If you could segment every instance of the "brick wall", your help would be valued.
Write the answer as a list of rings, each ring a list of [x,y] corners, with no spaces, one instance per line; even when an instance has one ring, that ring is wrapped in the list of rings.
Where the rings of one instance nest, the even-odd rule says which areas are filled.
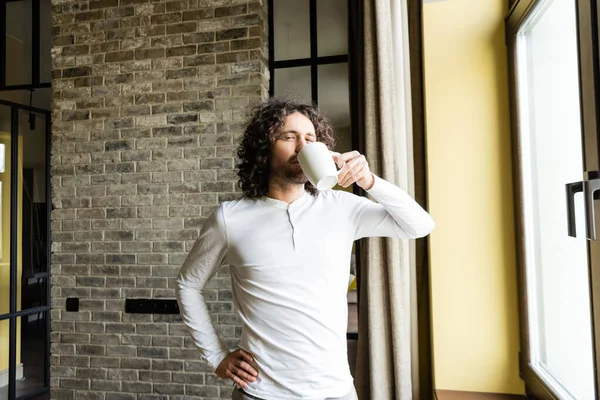
[[[211,399],[230,397],[231,383],[219,380],[201,360],[178,316],[124,313],[125,298],[174,298],[174,279],[203,222],[220,202],[236,196],[235,148],[251,106],[267,97],[268,77],[266,42],[266,1],[204,0],[153,1],[147,0],[53,0],[53,87],[52,186],[53,190],[52,235],[52,297],[51,398],[56,399],[152,399],[183,398]],[[225,267],[211,282],[207,298],[222,337],[232,346],[241,332],[232,311],[229,271]],[[66,297],[80,298],[80,312],[65,311]]]

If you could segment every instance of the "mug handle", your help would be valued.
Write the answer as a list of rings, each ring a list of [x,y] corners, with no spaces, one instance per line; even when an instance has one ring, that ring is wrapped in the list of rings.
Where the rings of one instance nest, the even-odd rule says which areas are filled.
[[[342,155],[340,154],[342,153],[331,151],[330,152],[332,156],[334,155],[338,157]],[[338,169],[336,173],[336,176],[340,176],[339,175],[341,171],[341,169]],[[337,162],[336,164],[335,162],[336,168],[338,168]]]

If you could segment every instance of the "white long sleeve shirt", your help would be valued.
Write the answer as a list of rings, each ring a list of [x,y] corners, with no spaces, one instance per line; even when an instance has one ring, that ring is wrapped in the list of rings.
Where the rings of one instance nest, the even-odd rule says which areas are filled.
[[[183,265],[177,279],[177,295],[182,316],[203,356],[215,369],[228,354],[228,350],[218,337],[203,297],[203,288],[223,263],[231,266],[233,297],[235,309],[241,319],[243,326],[239,347],[253,355],[259,378],[244,391],[256,397],[272,400],[300,399],[319,400],[329,397],[342,397],[351,390],[352,382],[347,355],[347,289],[352,243],[363,237],[417,238],[427,235],[434,227],[434,221],[409,195],[396,186],[377,177],[369,193],[377,202],[342,191],[323,191],[314,196],[307,193],[290,204],[270,198],[244,199],[222,203],[203,225],[200,235]]]

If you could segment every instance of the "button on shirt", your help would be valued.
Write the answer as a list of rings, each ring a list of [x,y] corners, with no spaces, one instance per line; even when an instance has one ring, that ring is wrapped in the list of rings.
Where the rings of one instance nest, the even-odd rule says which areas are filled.
[[[352,380],[348,364],[346,335],[347,319],[347,300],[346,295],[352,246],[355,240],[365,237],[417,238],[427,235],[434,227],[433,220],[405,191],[375,176],[375,184],[368,192],[377,202],[342,191],[329,190],[313,195],[306,193],[290,204],[272,198],[242,199],[223,203],[206,221],[177,278],[177,294],[182,316],[203,356],[216,369],[229,352],[217,335],[203,297],[204,286],[223,264],[230,264],[234,305],[243,327],[239,347],[253,355],[259,376],[245,391],[254,396],[267,399],[294,399],[321,400],[328,397],[341,397],[351,390]]]

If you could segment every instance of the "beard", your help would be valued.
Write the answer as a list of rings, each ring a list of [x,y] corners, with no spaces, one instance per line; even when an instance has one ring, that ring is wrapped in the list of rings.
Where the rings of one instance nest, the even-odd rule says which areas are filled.
[[[281,179],[284,182],[290,184],[307,184],[308,180],[299,164],[293,162],[293,160],[287,162],[288,163],[274,167],[272,171],[274,175]]]

